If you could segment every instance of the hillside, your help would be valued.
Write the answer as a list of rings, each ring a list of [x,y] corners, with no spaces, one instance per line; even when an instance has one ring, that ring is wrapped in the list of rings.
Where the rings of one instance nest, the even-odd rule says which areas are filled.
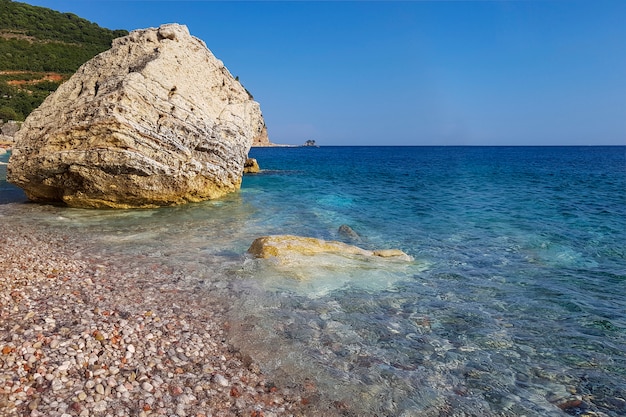
[[[113,39],[127,34],[126,30],[112,30],[106,29],[70,13],[62,13],[49,9],[7,0],[0,0],[0,120],[22,120],[81,65],[97,54],[109,48]]]

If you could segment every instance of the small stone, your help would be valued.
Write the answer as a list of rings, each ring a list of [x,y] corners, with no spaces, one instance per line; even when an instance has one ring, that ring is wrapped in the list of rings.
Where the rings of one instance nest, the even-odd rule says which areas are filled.
[[[63,388],[63,384],[61,380],[59,379],[54,379],[52,382],[51,387],[53,391],[57,391],[62,389]]]
[[[135,349],[134,345],[130,344],[126,346],[126,348],[128,352],[133,353],[135,353]]]
[[[41,399],[37,398],[33,400],[28,404],[28,409],[32,411],[37,409],[39,405]]]
[[[120,393],[124,393],[128,391],[124,384],[121,384],[117,386],[116,390]]]
[[[177,386],[170,386],[170,392],[172,396],[178,396],[182,394],[183,393],[183,389],[181,387]]]
[[[143,382],[141,386],[145,391],[152,392],[153,388],[154,389],[153,385],[146,381],[144,382]]]
[[[107,407],[107,403],[104,401],[99,401],[94,404],[93,411],[100,412],[101,412],[105,411]]]
[[[225,387],[229,385],[229,381],[222,375],[220,374],[216,374],[213,378],[214,382],[215,382],[219,385]]]
[[[105,392],[104,386],[101,384],[97,384],[95,387],[96,392],[101,395],[103,395]]]
[[[581,408],[583,404],[582,400],[578,399],[571,399],[563,402],[557,405],[560,409],[565,410],[573,409],[577,408]]]
[[[77,395],[77,397],[80,401],[84,401],[87,397],[87,395],[84,391],[80,391]]]

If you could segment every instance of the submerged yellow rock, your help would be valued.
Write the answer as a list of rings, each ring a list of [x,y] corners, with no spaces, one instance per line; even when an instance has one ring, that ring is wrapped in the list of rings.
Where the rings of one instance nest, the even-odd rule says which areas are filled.
[[[321,254],[356,255],[367,257],[377,256],[376,257],[392,258],[410,261],[414,259],[400,250],[396,249],[390,249],[371,251],[355,246],[336,241],[328,241],[314,238],[291,235],[274,235],[257,238],[252,244],[248,250],[248,252],[258,258],[268,258],[272,257],[283,258],[295,255],[303,255],[310,256]]]

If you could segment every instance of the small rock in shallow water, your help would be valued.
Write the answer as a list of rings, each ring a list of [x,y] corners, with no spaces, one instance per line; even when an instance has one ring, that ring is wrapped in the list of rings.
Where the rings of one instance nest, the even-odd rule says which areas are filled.
[[[571,399],[558,404],[558,407],[562,410],[569,413],[571,411],[579,409],[584,409],[588,407],[583,403],[583,401],[579,399]]]
[[[345,224],[343,224],[338,228],[338,232],[340,236],[351,241],[360,241],[361,239],[359,235],[349,226]]]
[[[382,250],[375,250],[373,253],[374,256],[385,257],[383,258],[392,257],[409,257],[403,251],[396,249],[386,249]]]
[[[287,258],[296,255],[303,255],[310,256],[322,254],[335,254],[345,256],[349,256],[358,255],[364,257],[369,257],[374,256],[386,258],[394,258],[412,262],[413,258],[398,249],[389,249],[373,251],[366,250],[359,247],[336,241],[329,241],[308,237],[289,235],[273,235],[271,236],[265,236],[255,239],[248,250],[249,253],[257,258],[268,258],[275,257],[281,259]]]
[[[260,172],[260,168],[256,159],[252,158],[247,158],[244,164],[244,173],[258,173]]]

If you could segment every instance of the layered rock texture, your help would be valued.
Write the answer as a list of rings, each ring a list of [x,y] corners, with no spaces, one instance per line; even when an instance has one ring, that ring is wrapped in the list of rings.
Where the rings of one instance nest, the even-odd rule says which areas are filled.
[[[276,145],[270,142],[267,131],[266,127],[264,125],[264,127],[260,134],[256,136],[253,140],[252,146],[255,147],[265,147],[276,146]]]
[[[24,189],[29,199],[39,202],[63,202],[69,206],[127,208],[171,205],[220,197],[239,188],[248,151],[252,144],[267,141],[267,133],[259,105],[200,40],[190,35],[185,25],[169,24],[160,27],[134,31],[125,37],[114,40],[112,48],[86,63],[36,110],[29,116],[16,136],[7,174],[8,180]]]
[[[359,247],[336,241],[329,241],[308,237],[289,235],[275,235],[271,236],[266,236],[255,239],[248,250],[250,254],[258,258],[287,258],[294,255],[299,255],[312,256],[322,254],[335,254],[345,256],[350,256],[355,255],[365,257],[370,257],[393,258],[406,261],[414,260],[410,256],[398,249],[388,249],[371,251],[363,249]]]

